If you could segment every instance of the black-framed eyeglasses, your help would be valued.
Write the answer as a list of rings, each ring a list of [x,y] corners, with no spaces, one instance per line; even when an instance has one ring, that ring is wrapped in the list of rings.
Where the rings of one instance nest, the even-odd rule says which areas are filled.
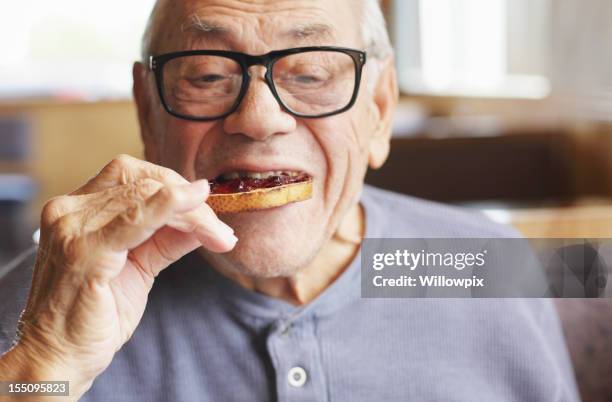
[[[314,47],[303,47],[274,51],[257,56],[237,52],[217,50],[194,50],[169,53],[150,57],[149,67],[154,73],[160,98],[166,111],[175,117],[196,121],[208,121],[222,118],[236,111],[248,90],[251,78],[249,67],[260,64],[266,68],[265,82],[283,110],[297,117],[316,118],[331,116],[345,111],[352,107],[357,97],[363,68],[366,60],[366,52],[354,49],[328,46]]]

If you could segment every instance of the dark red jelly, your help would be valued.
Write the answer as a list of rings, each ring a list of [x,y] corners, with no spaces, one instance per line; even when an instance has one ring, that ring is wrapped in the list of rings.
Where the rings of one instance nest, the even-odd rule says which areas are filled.
[[[293,176],[283,173],[284,174],[271,176],[263,179],[251,178],[240,178],[225,180],[220,177],[209,182],[210,186],[211,194],[227,194],[251,191],[256,189],[271,188],[284,185],[308,181],[310,178],[309,174],[303,173]]]

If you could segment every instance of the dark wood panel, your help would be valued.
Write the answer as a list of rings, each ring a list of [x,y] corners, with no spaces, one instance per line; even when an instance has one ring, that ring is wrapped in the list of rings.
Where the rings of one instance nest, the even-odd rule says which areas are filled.
[[[573,158],[571,142],[568,136],[557,133],[534,134],[498,136],[494,137],[433,139],[429,138],[399,138],[393,140],[389,159],[382,169],[368,172],[366,182],[395,191],[433,200],[452,202],[491,200],[528,201],[553,199],[558,200],[572,199],[575,195],[572,162]]]

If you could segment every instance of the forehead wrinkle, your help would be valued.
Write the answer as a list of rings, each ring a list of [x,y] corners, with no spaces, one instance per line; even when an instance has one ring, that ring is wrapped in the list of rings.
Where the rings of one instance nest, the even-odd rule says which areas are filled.
[[[181,33],[195,33],[197,38],[203,43],[214,42],[235,42],[238,36],[236,32],[229,27],[223,25],[215,21],[205,19],[196,14],[192,14],[185,23],[181,24]],[[293,27],[280,33],[280,38],[291,40],[298,43],[306,42],[327,43],[333,43],[336,37],[334,28],[330,25],[323,23],[313,23],[306,22],[294,24]],[[258,20],[258,29],[262,21]]]
[[[248,51],[243,49],[251,49],[253,53],[261,53],[268,49],[287,47],[322,45],[352,46],[357,44],[352,30],[344,30],[345,23],[331,17],[338,14],[340,4],[334,3],[332,9],[322,6],[327,3],[284,1],[269,2],[224,0],[224,2],[210,0],[206,1],[185,1],[182,7],[178,7],[165,14],[166,22],[174,13],[175,27],[174,33],[182,36],[179,42],[164,41],[164,50],[171,51],[181,47],[198,48],[215,48]]]

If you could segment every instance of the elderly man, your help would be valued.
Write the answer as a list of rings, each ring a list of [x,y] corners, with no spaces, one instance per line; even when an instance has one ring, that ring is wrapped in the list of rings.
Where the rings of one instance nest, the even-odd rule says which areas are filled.
[[[144,41],[144,62],[134,65],[134,90],[147,162],[123,156],[114,159],[78,191],[49,201],[42,212],[41,235],[31,286],[11,350],[0,358],[0,379],[41,380],[69,380],[72,398],[93,401],[473,401],[573,401],[579,399],[557,317],[548,300],[478,300],[361,300],[359,250],[362,237],[480,236],[485,237],[513,236],[514,232],[455,209],[363,186],[365,169],[381,167],[388,153],[392,118],[398,97],[392,53],[377,0],[302,1],[168,0],[156,4]],[[313,198],[275,208],[216,216],[205,201],[209,193],[208,179],[242,176],[263,177],[279,172],[306,172],[313,180]],[[8,349],[14,332],[4,318],[2,351]],[[15,300],[25,300],[26,289],[13,290]],[[23,307],[15,305],[14,320]]]

